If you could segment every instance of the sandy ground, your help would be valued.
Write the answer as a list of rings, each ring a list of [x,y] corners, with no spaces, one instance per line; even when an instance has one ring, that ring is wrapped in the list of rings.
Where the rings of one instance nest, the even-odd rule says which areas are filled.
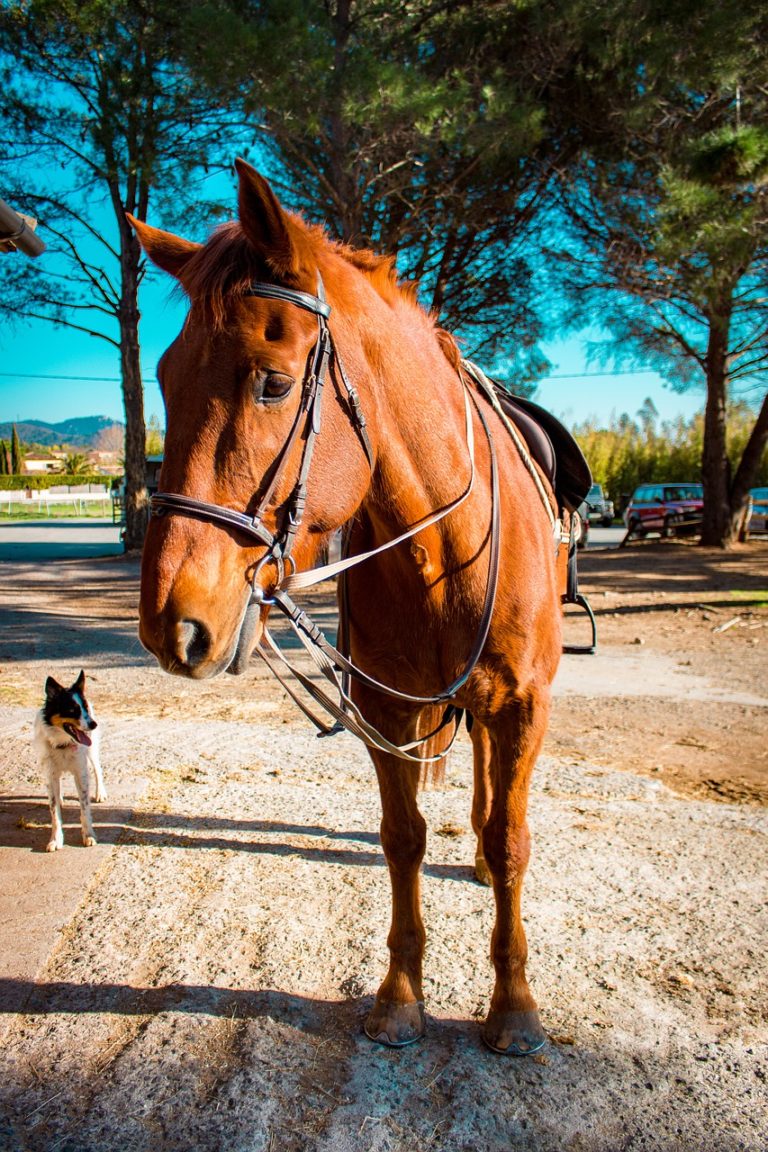
[[[378,798],[366,754],[348,735],[320,741],[261,669],[199,685],[164,677],[136,641],[137,565],[129,559],[0,564],[0,852],[4,880],[0,903],[0,1150],[11,1152],[187,1152],[485,1150],[764,1150],[768,1144],[766,980],[768,837],[768,544],[757,542],[726,557],[670,541],[585,555],[583,582],[599,615],[600,653],[563,660],[551,730],[532,793],[533,854],[523,905],[530,945],[529,975],[551,1040],[542,1054],[522,1061],[495,1056],[481,1046],[478,1026],[490,998],[491,895],[471,879],[470,754],[464,739],[452,755],[444,788],[422,795],[430,833],[424,872],[428,1037],[415,1047],[393,1052],[367,1042],[360,1026],[385,967],[390,888],[378,839]],[[78,847],[76,807],[67,807],[67,849],[45,855],[47,806],[28,740],[46,673],[70,682],[84,665],[103,730],[103,756],[110,800],[94,810],[99,846]],[[317,617],[333,626],[331,590],[319,589]]]

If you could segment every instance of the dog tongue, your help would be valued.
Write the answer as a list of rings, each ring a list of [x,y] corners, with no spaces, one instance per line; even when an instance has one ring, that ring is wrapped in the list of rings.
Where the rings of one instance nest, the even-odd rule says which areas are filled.
[[[90,738],[86,732],[70,724],[63,725],[65,730],[74,740],[83,745],[90,746],[92,742]]]

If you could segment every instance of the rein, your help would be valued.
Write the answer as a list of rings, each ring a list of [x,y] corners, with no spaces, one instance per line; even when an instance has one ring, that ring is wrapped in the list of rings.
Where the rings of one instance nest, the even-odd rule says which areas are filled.
[[[253,515],[175,493],[157,492],[149,500],[154,515],[182,514],[236,530],[266,546],[266,550],[251,576],[252,595],[246,610],[272,604],[282,612],[296,635],[338,697],[338,704],[327,692],[289,662],[266,627],[256,651],[322,737],[347,729],[371,747],[410,761],[424,763],[439,761],[448,753],[457,733],[462,711],[450,702],[466,683],[477,664],[488,637],[498,585],[500,549],[500,506],[498,464],[493,438],[477,399],[470,393],[464,373],[459,374],[463,389],[470,478],[463,492],[446,506],[426,515],[399,536],[371,550],[304,572],[296,572],[291,552],[305,510],[308,478],[315,444],[321,428],[322,398],[330,363],[334,364],[346,394],[350,417],[373,472],[375,460],[358,394],[346,376],[327,323],[331,311],[318,273],[318,296],[262,282],[251,283],[247,295],[287,301],[316,315],[319,335],[310,355],[310,363],[302,385],[302,399],[290,433],[275,462],[272,478]],[[363,672],[337,647],[333,646],[304,610],[295,605],[290,594],[321,582],[396,546],[446,517],[468,498],[476,482],[472,406],[479,418],[489,445],[491,480],[490,556],[484,604],[471,652],[460,675],[445,690],[431,696],[416,696],[394,689]],[[395,745],[365,720],[350,695],[350,678],[395,699],[423,705],[447,705],[442,720],[433,731],[405,745]],[[297,480],[288,501],[282,523],[274,532],[263,524],[285,461],[300,434],[305,439]],[[449,746],[435,756],[412,755],[412,750],[438,734],[451,720],[456,722]],[[336,721],[331,726],[314,714],[291,687],[289,675]],[[277,566],[277,581],[269,598],[255,578],[270,560]],[[550,502],[542,490],[541,494],[551,520],[555,521]],[[340,634],[346,631],[342,594]],[[529,455],[515,439],[525,460]]]

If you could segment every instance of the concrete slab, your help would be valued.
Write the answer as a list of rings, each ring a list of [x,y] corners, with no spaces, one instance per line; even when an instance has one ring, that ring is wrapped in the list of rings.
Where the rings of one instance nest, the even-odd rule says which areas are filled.
[[[3,1004],[3,989],[7,980],[32,981],[56,945],[59,935],[73,916],[95,875],[112,851],[111,843],[102,843],[86,850],[80,843],[79,813],[76,804],[65,804],[65,849],[55,853],[46,853],[45,848],[49,835],[49,817],[47,805],[40,797],[22,793],[0,797],[0,873],[5,879],[0,891],[0,1012],[10,1011],[12,1006]],[[95,821],[98,825],[98,811],[94,810]]]
[[[72,558],[87,558],[123,554],[124,549],[120,539],[120,526],[108,520],[82,519],[60,520],[0,521],[0,561],[33,561]]]

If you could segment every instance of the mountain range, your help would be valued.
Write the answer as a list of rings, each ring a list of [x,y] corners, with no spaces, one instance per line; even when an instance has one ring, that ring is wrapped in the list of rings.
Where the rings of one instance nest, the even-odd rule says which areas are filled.
[[[40,446],[61,445],[91,449],[96,447],[100,435],[105,429],[116,426],[122,430],[124,426],[119,422],[105,416],[90,416],[69,419],[56,424],[34,419],[15,421],[18,437],[23,444],[35,444]],[[0,422],[0,438],[10,443],[13,423],[9,422]]]

